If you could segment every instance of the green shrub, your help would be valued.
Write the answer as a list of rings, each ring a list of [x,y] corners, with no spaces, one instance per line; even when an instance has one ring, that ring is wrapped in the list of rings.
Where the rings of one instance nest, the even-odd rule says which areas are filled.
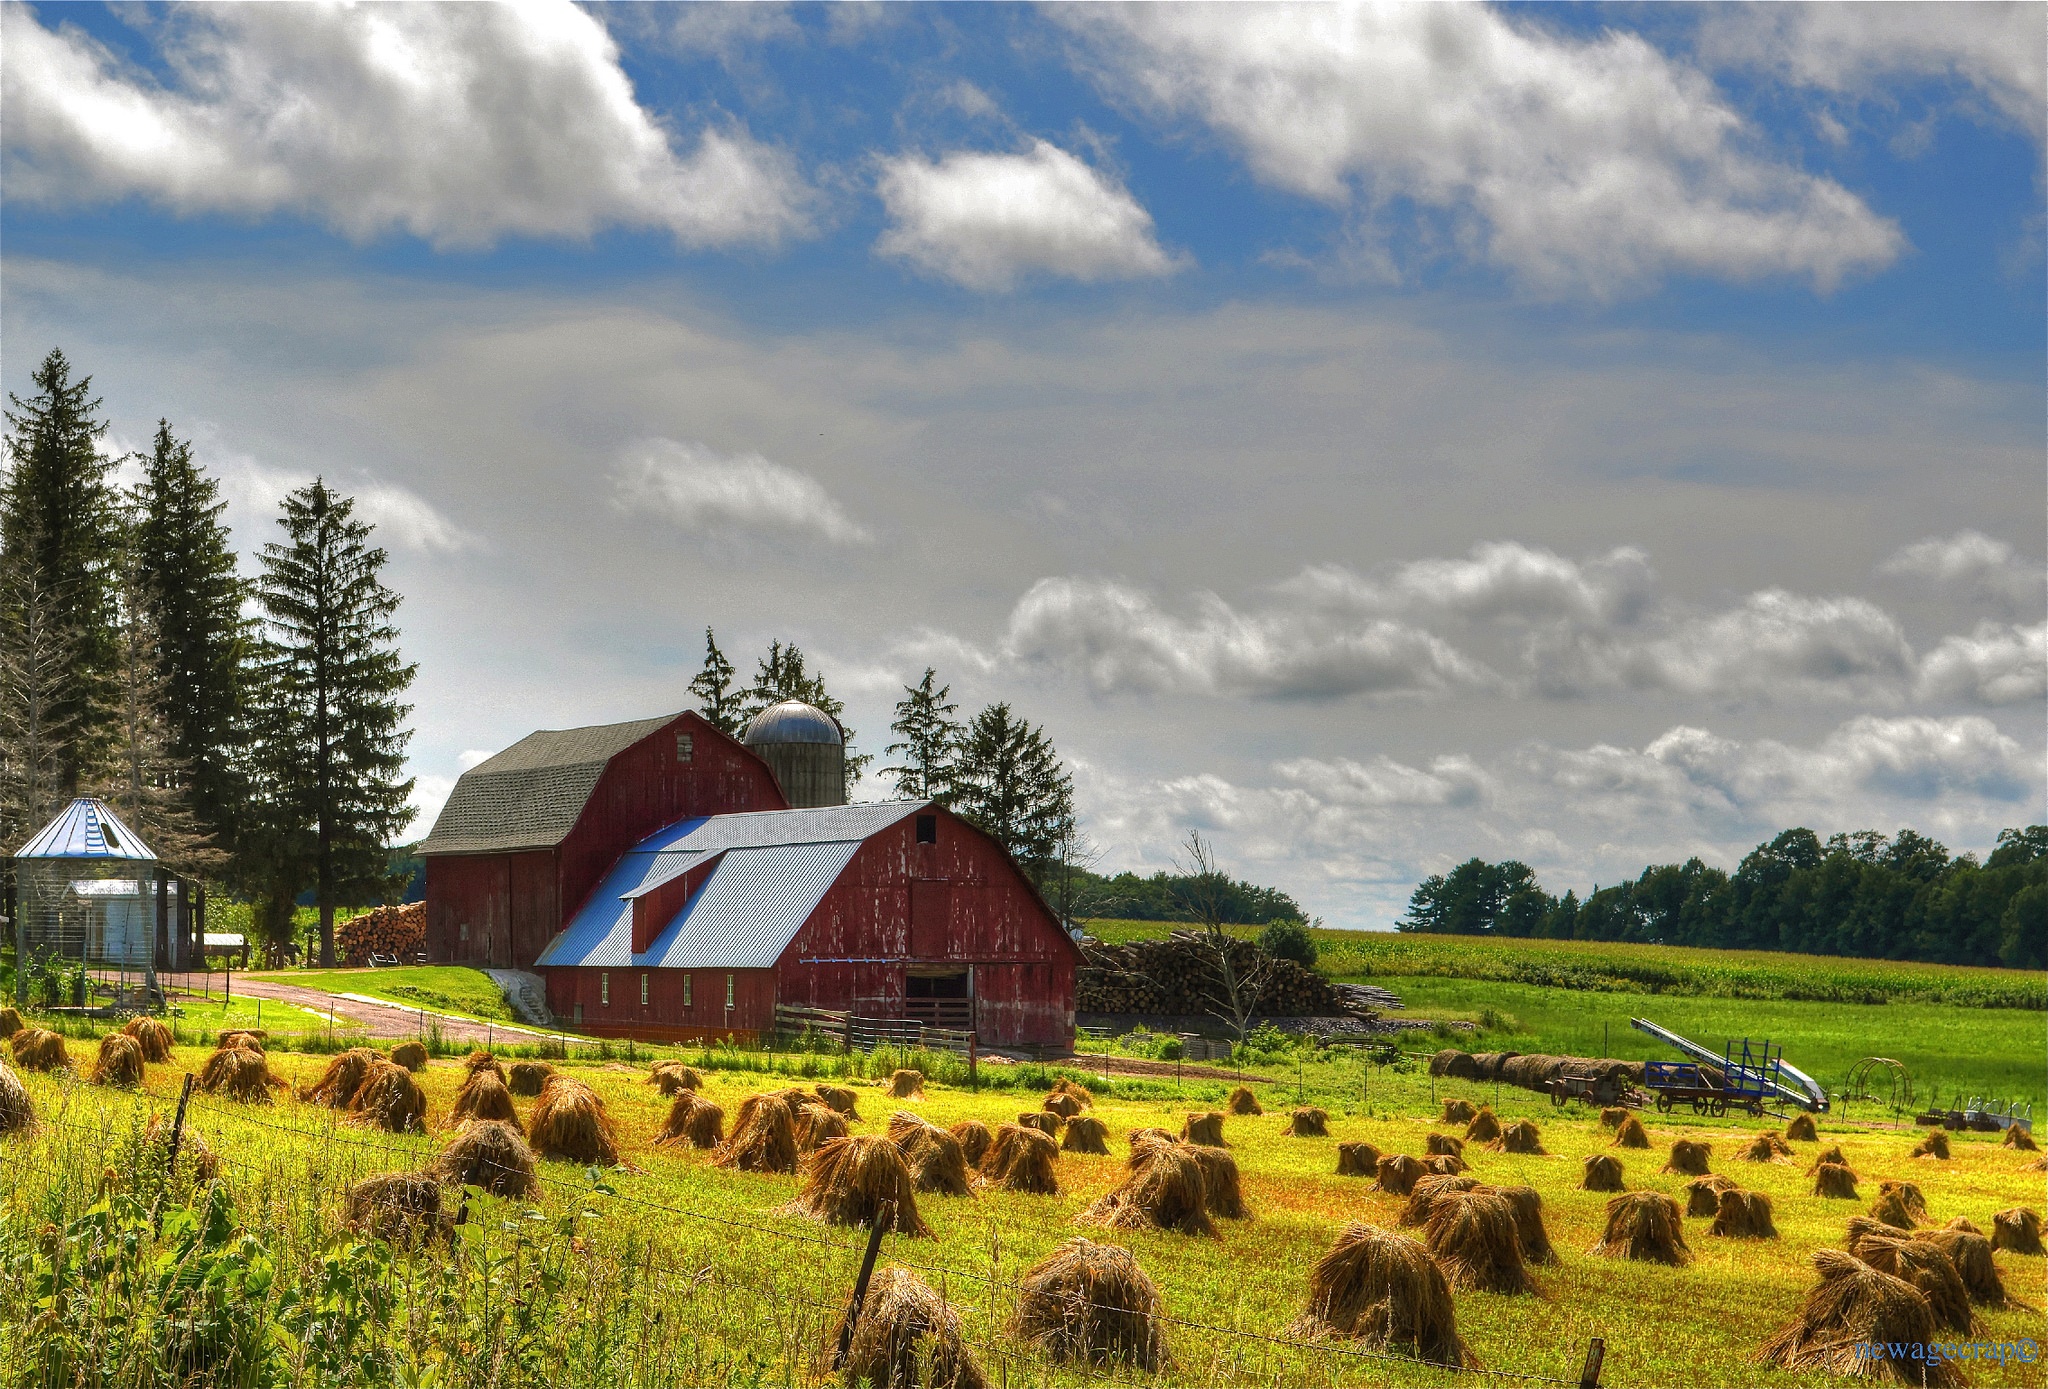
[[[1319,955],[1319,949],[1307,925],[1298,919],[1280,918],[1268,923],[1259,933],[1258,944],[1269,954],[1277,958],[1288,959],[1308,968],[1315,968]]]

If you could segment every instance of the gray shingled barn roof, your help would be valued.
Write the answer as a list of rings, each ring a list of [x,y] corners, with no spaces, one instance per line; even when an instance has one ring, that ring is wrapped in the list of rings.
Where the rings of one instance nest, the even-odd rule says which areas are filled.
[[[419,852],[425,854],[502,852],[555,847],[571,831],[610,759],[679,717],[672,714],[650,719],[565,730],[536,732],[462,774]]]

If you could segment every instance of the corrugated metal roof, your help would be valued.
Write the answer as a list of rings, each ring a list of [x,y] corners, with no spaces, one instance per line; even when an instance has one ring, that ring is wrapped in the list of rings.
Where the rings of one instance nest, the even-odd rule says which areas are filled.
[[[18,859],[105,859],[154,861],[157,857],[102,801],[91,798],[76,798],[13,856]]]
[[[498,852],[554,847],[573,827],[610,759],[679,717],[674,714],[623,723],[535,732],[461,775],[420,851],[424,853]]]
[[[859,841],[783,845],[726,851],[701,886],[635,964],[673,968],[766,968],[772,966],[860,847]]]
[[[653,881],[664,880],[702,858],[698,853],[660,851],[644,842],[620,858],[568,925],[553,938],[536,961],[536,966],[575,965],[624,968],[632,963],[632,906],[626,895]]]

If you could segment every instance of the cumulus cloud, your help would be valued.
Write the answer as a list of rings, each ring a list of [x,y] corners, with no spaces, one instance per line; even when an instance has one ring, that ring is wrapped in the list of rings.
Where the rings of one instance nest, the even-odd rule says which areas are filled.
[[[1151,215],[1120,184],[1071,154],[1041,139],[1028,152],[1013,154],[954,152],[932,162],[911,153],[885,162],[877,188],[892,223],[877,243],[879,253],[905,260],[926,273],[976,290],[1010,290],[1024,276],[1037,273],[1090,282],[1170,274],[1177,264],[1156,242]]]
[[[1485,542],[1460,559],[1430,558],[1388,565],[1364,577],[1340,565],[1315,565],[1279,586],[1279,591],[1317,606],[1376,612],[1422,612],[1455,615],[1467,619],[1524,623],[1563,619],[1604,624],[1630,622],[1640,615],[1656,579],[1642,550],[1624,546],[1583,563],[1519,542]]]
[[[2003,603],[2038,607],[2048,594],[2048,573],[2041,564],[2019,556],[2009,544],[1967,528],[1945,537],[1930,537],[1904,546],[1879,566],[1882,573],[1921,580],[1939,586],[1952,587]]]
[[[1890,265],[1905,244],[1899,228],[1844,187],[1760,153],[1753,132],[1701,72],[1665,56],[1637,35],[1612,30],[1591,41],[1561,37],[1485,6],[1390,4],[1379,5],[1074,7],[1057,12],[1079,36],[1103,86],[1165,116],[1199,120],[1240,151],[1257,177],[1279,188],[1376,215],[1397,198],[1448,220],[1455,243],[1544,293],[1617,292],[1678,272],[1747,280],[1776,275],[1804,277],[1823,293],[1853,274]]]
[[[614,507],[626,513],[652,513],[687,529],[711,533],[730,528],[812,535],[836,545],[861,545],[871,541],[867,530],[851,519],[816,479],[754,453],[725,457],[701,444],[655,439],[634,446],[620,461],[612,473]]]
[[[184,215],[299,213],[361,240],[400,229],[442,247],[482,247],[508,235],[582,239],[611,226],[660,229],[689,247],[771,244],[804,228],[804,190],[787,157],[734,130],[706,129],[681,153],[659,121],[638,104],[613,41],[595,17],[565,0],[514,5],[253,5],[180,8],[153,27],[167,82],[129,68],[93,39],[72,27],[44,28],[26,4],[4,12],[5,175],[10,198],[66,205],[142,197]]]
[[[353,499],[355,517],[376,527],[374,543],[419,553],[453,553],[482,548],[482,539],[451,520],[416,492],[401,485],[370,477],[357,482],[330,476],[325,479],[330,489]],[[270,467],[243,456],[227,453],[220,462],[225,490],[245,520],[256,522],[261,533],[268,534],[286,495],[314,481],[314,474]]]
[[[1984,621],[1971,633],[1946,636],[1921,662],[1918,693],[1927,700],[1959,700],[1989,705],[2007,705],[2041,700],[2048,692],[2048,622],[2028,628]]]
[[[1674,622],[1667,633],[1648,640],[1584,640],[1573,649],[1578,665],[1558,660],[1542,675],[1553,686],[1606,683],[1722,698],[1843,697],[1886,698],[1913,675],[1914,654],[1897,620],[1873,603],[1854,597],[1813,598],[1774,589],[1751,594],[1734,609]]]

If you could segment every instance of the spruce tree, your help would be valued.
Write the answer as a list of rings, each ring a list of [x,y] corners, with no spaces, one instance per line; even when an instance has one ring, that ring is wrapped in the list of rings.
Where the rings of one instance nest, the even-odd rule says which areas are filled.
[[[794,644],[775,640],[764,657],[758,658],[755,678],[747,690],[741,726],[771,705],[790,699],[809,704],[831,717],[841,732],[844,757],[846,793],[848,800],[865,766],[873,760],[871,754],[858,754],[854,751],[855,733],[843,720],[844,704],[828,693],[822,675],[809,672],[805,654]]]
[[[896,718],[890,729],[902,740],[888,745],[885,750],[889,755],[902,754],[902,763],[884,769],[894,782],[899,798],[950,801],[954,754],[963,732],[953,716],[959,707],[950,701],[950,686],[935,686],[935,670],[927,667],[919,684],[905,687],[905,698],[895,706]]]
[[[388,846],[412,818],[406,802],[414,783],[403,775],[410,706],[399,701],[418,668],[401,660],[393,618],[401,598],[379,581],[387,553],[369,543],[374,527],[353,517],[353,502],[316,480],[285,498],[280,521],[288,540],[264,546],[256,594],[265,619],[263,674],[256,723],[266,781],[258,806],[268,819],[266,857],[314,890],[320,918],[321,965],[334,964],[333,916],[337,905],[379,903],[393,886]],[[267,896],[273,903],[284,898],[275,879]]]
[[[717,645],[712,629],[705,628],[706,653],[702,669],[691,681],[688,688],[699,700],[699,712],[721,732],[737,737],[743,729],[742,694],[734,685],[736,670]]]
[[[61,596],[38,563],[39,546],[26,542],[0,556],[0,832],[9,851],[40,829],[64,800],[63,771],[74,719],[64,700],[76,661],[76,631],[64,623]]]
[[[988,705],[969,725],[962,739],[953,779],[955,809],[997,839],[1035,882],[1043,886],[1069,846],[1078,846],[1071,780],[1045,731],[1016,716],[1007,703]]]

